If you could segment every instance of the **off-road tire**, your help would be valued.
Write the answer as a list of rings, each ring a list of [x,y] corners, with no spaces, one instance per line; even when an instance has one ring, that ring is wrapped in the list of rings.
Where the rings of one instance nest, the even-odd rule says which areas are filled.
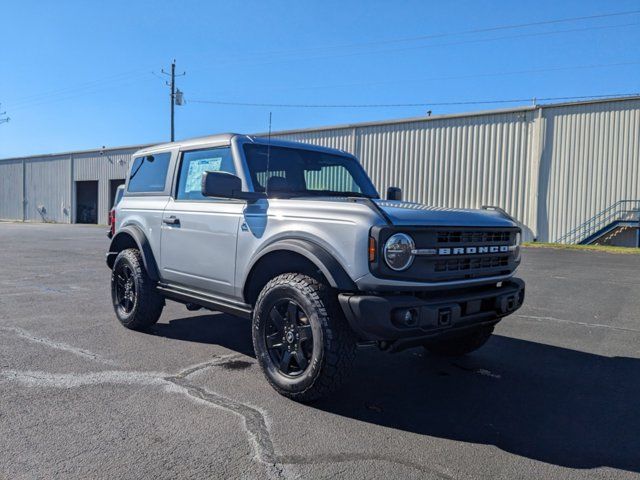
[[[155,282],[150,279],[145,269],[140,252],[136,249],[130,248],[122,251],[118,254],[114,262],[111,279],[111,289],[112,301],[116,315],[121,324],[131,330],[146,330],[157,322],[162,312],[165,303],[164,299],[155,289]],[[127,275],[131,280],[134,289],[134,296],[130,309],[123,308],[118,297],[118,281],[122,279],[122,270],[127,271]]]
[[[437,356],[448,357],[456,357],[465,355],[478,349],[484,345],[489,339],[495,327],[491,326],[489,327],[481,327],[470,332],[462,336],[429,342],[424,345],[425,349],[430,353]]]
[[[255,305],[252,324],[252,333],[254,349],[258,361],[267,380],[278,393],[299,402],[309,402],[326,396],[338,389],[349,375],[355,357],[356,347],[356,339],[343,314],[338,302],[335,290],[315,279],[301,273],[285,273],[270,280],[260,293]],[[307,369],[294,378],[283,374],[274,360],[267,345],[266,333],[271,312],[279,302],[290,301],[297,303],[313,334],[313,348]]]

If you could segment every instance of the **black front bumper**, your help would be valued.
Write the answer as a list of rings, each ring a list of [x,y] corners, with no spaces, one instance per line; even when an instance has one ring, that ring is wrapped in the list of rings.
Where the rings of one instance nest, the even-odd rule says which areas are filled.
[[[404,294],[383,295],[365,294],[339,294],[339,300],[348,322],[361,340],[371,341],[401,342],[405,340],[416,340],[429,339],[439,336],[452,336],[466,329],[482,325],[493,325],[503,317],[516,311],[524,301],[525,286],[523,281],[513,277],[499,286],[493,285],[488,287],[436,292],[418,295]]]

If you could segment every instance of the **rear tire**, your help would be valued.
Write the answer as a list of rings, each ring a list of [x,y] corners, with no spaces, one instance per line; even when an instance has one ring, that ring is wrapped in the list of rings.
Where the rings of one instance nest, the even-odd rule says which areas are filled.
[[[257,359],[265,376],[274,389],[282,395],[300,402],[309,402],[328,395],[340,387],[350,372],[355,357],[356,345],[355,336],[346,321],[338,304],[335,291],[317,280],[306,275],[295,273],[285,273],[274,278],[262,289],[255,306],[252,327],[253,344]]]
[[[162,312],[164,305],[164,298],[155,291],[155,284],[149,277],[145,269],[140,252],[136,249],[130,248],[120,252],[116,258],[112,269],[111,286],[112,301],[116,315],[121,324],[131,330],[145,330],[157,322]]]
[[[453,357],[462,356],[472,352],[483,346],[490,338],[494,328],[492,325],[491,327],[482,327],[475,330],[462,336],[441,340],[437,340],[425,344],[424,347],[428,352],[437,356],[448,357]]]

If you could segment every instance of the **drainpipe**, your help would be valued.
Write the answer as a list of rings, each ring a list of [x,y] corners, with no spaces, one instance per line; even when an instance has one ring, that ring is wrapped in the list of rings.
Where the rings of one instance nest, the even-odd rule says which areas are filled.
[[[27,205],[26,194],[26,159],[23,159],[22,162],[22,221],[25,222],[27,217],[26,212]]]

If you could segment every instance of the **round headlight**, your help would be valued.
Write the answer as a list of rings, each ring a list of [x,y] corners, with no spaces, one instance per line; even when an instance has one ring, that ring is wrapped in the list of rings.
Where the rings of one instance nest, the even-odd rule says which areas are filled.
[[[396,271],[401,271],[407,269],[412,263],[414,259],[414,255],[411,251],[415,249],[415,244],[413,240],[409,235],[402,233],[398,233],[391,236],[385,243],[383,251],[385,262],[390,268]]]

